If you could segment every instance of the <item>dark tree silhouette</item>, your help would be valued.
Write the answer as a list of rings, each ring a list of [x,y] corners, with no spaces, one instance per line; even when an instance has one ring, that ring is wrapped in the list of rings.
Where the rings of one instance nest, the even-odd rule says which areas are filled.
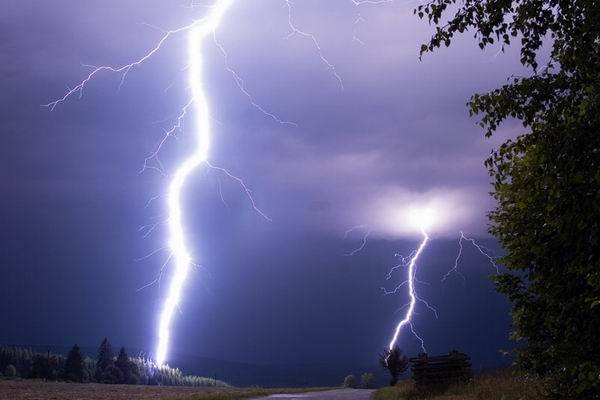
[[[380,364],[386,369],[388,370],[391,376],[390,385],[395,386],[398,381],[400,376],[408,369],[408,358],[402,354],[402,351],[396,348],[391,350],[387,350],[380,354],[379,359]]]
[[[122,373],[123,378],[121,383],[125,383],[126,379],[130,372],[130,364],[131,364],[128,356],[124,347],[123,346],[120,350],[116,360],[115,365]]]
[[[97,361],[83,356],[78,346],[74,346],[69,353],[69,367],[67,367],[67,358],[60,354],[53,354],[49,352],[37,353],[31,349],[11,346],[0,346],[0,380],[4,376],[10,377],[14,376],[24,379],[43,379],[55,381],[61,379],[73,381],[77,380],[73,375],[80,363],[76,360],[81,357],[82,363],[81,382],[117,383],[151,385],[163,384],[167,385],[200,387],[205,386],[225,386],[224,382],[218,381],[214,378],[208,378],[184,375],[180,370],[166,366],[157,369],[155,364],[150,360],[138,357],[128,359],[125,349],[119,352],[118,360],[113,360],[109,342],[104,340],[98,351],[102,354],[100,358],[105,369],[101,370],[97,368]],[[125,364],[126,359],[129,363]]]
[[[30,378],[39,379],[47,379],[50,374],[49,358],[44,355],[36,354],[32,360],[32,366],[30,374]]]
[[[48,352],[47,354],[37,354],[33,356],[31,369],[29,377],[36,379],[57,380],[62,374],[61,362],[59,358],[54,355],[52,355]]]
[[[83,356],[78,345],[76,343],[68,354],[67,358],[65,362],[65,378],[72,381],[81,382],[83,381],[83,375],[84,367]]]
[[[111,364],[102,372],[100,377],[99,382],[103,383],[112,384],[117,384],[122,383],[124,379],[121,370],[113,364]]]
[[[137,384],[139,381],[139,372],[136,364],[131,361],[123,346],[120,350],[115,363],[115,366],[121,371],[122,375],[121,383],[132,384]]]
[[[107,381],[107,375],[104,373],[108,371],[109,367],[112,367],[114,363],[113,358],[112,348],[110,343],[107,338],[104,338],[100,345],[98,349],[96,361],[96,380],[100,382]],[[115,376],[114,371],[111,371],[111,375],[109,381]]]

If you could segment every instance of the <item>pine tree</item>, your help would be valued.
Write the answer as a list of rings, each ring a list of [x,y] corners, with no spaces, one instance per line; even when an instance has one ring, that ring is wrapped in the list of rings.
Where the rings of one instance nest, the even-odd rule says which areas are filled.
[[[102,381],[104,372],[110,367],[113,366],[113,359],[112,348],[107,338],[104,339],[99,346],[96,361],[96,378],[98,381]]]
[[[121,383],[127,383],[129,379],[128,379],[131,374],[131,363],[124,347],[122,347],[119,352],[115,365],[122,373],[123,378]]]
[[[83,357],[79,347],[76,343],[69,353],[66,360],[65,365],[65,377],[66,379],[78,382],[82,382],[83,378],[83,368],[84,370]]]

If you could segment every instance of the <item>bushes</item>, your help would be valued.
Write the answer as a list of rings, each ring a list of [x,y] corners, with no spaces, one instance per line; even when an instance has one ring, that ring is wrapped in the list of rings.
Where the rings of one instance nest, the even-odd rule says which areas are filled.
[[[122,383],[124,374],[120,369],[113,364],[112,364],[102,370],[97,370],[97,381],[101,383],[111,384],[115,384]]]
[[[21,375],[24,376],[28,376],[29,378],[51,380],[57,380],[63,377],[64,373],[64,357],[50,354],[50,353],[44,354],[40,353],[34,355],[32,360],[31,369],[29,375]]]
[[[373,387],[375,378],[373,373],[370,373],[366,372],[361,375],[361,381],[362,387],[368,389]]]
[[[28,377],[30,373],[32,363],[32,359],[34,354],[32,350],[30,349],[17,348],[13,347],[0,346],[0,371],[4,372],[8,365],[12,365],[16,368],[18,376],[24,377]]]
[[[372,388],[374,384],[375,376],[371,373],[366,372],[361,375],[361,388]],[[357,378],[353,374],[349,374],[344,378],[343,385],[344,388],[357,388],[358,386]]]
[[[357,384],[356,383],[356,379],[354,375],[351,374],[346,376],[343,383],[343,387],[348,388],[356,388]]]
[[[11,364],[12,365],[8,365],[5,370],[5,376],[9,378],[13,378],[17,376],[17,371],[15,366]]]

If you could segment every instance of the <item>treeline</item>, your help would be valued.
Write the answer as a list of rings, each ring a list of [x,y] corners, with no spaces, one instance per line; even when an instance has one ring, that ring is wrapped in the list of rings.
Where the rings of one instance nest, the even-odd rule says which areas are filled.
[[[105,338],[100,345],[95,359],[83,355],[78,345],[74,345],[67,355],[36,352],[29,348],[6,346],[0,346],[0,376],[5,376],[10,378],[37,379],[86,383],[129,384],[177,386],[192,386],[196,387],[205,386],[229,386],[224,382],[210,378],[185,375],[178,369],[167,366],[158,366],[152,361],[144,357],[129,357],[125,348],[121,348],[117,356],[114,356],[110,342]]]

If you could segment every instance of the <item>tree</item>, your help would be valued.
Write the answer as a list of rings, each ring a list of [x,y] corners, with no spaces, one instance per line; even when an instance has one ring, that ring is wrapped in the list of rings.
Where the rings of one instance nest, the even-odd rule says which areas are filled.
[[[343,387],[348,388],[356,388],[356,378],[354,375],[350,374],[345,377],[343,383]]]
[[[407,357],[402,354],[401,350],[395,348],[391,350],[387,350],[380,354],[379,359],[380,363],[384,368],[388,370],[391,376],[390,386],[395,386],[398,381],[400,376],[408,369],[408,361]]]
[[[30,378],[39,379],[49,379],[51,375],[50,357],[42,354],[35,354],[32,361],[32,366],[30,374]]]
[[[107,368],[113,364],[113,358],[112,347],[110,343],[107,338],[104,338],[99,347],[97,354],[96,365],[98,369],[103,370]]]
[[[31,349],[27,348],[0,346],[0,372],[4,372],[8,365],[13,365],[16,369],[18,376],[27,377],[30,375],[33,358],[34,355]]]
[[[100,345],[98,349],[96,361],[96,379],[99,381],[104,381],[106,377],[105,372],[109,367],[113,366],[114,361],[113,358],[112,348],[110,343],[107,338],[104,338]]]
[[[374,383],[375,378],[373,373],[370,373],[366,372],[361,375],[361,382],[364,389],[372,388]]]
[[[125,383],[126,379],[126,378],[129,374],[130,368],[130,361],[128,356],[124,347],[123,346],[120,350],[115,363],[115,366],[121,371],[123,378],[121,383]]]
[[[140,383],[141,379],[140,374],[138,367],[134,362],[130,361],[129,368],[129,372],[127,376],[125,378],[125,383],[130,384],[136,385]],[[215,382],[215,387],[216,385],[216,380]]]
[[[122,347],[118,355],[115,365],[122,373],[122,378],[121,383],[133,384],[137,384],[139,381],[139,372],[137,366],[134,362],[130,360],[129,356],[128,356],[124,347]]]
[[[84,361],[79,347],[76,343],[70,351],[65,362],[65,378],[72,381],[79,382],[83,382]]]
[[[503,49],[517,39],[520,43],[521,63],[532,70],[532,76],[512,78],[509,83],[489,93],[474,95],[469,102],[470,112],[481,116],[480,123],[487,137],[491,137],[505,120],[519,120],[524,128],[521,135],[505,142],[485,162],[493,181],[493,194],[498,206],[489,215],[493,224],[490,230],[500,241],[506,252],[502,262],[509,270],[496,278],[497,289],[507,296],[512,305],[513,338],[521,343],[516,353],[518,367],[551,379],[553,397],[563,399],[600,399],[600,305],[600,2],[593,0],[455,0],[431,0],[415,9],[417,15],[436,25],[436,30],[428,43],[421,45],[421,56],[444,45],[449,47],[455,35],[470,30],[482,49],[499,42]],[[540,69],[538,55],[543,45],[550,47],[547,64]]]
[[[40,353],[34,355],[32,361],[29,377],[34,379],[57,380],[63,375],[64,358],[47,352],[46,354]]]

